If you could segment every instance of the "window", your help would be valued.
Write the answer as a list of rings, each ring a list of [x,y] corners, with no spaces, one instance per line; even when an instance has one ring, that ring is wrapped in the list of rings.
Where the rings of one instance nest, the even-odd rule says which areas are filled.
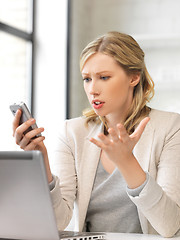
[[[0,81],[1,85],[0,90],[1,116],[0,125],[1,136],[0,141],[0,151],[5,150],[19,150],[19,148],[14,142],[12,135],[12,127],[13,116],[9,109],[9,105],[15,102],[23,101],[27,104],[36,120],[39,127],[45,127],[46,145],[49,151],[53,146],[52,140],[57,130],[56,128],[64,121],[66,110],[66,71],[67,33],[67,24],[68,0],[39,1],[27,0],[0,0],[0,72],[1,76]],[[36,34],[34,34],[34,24],[35,26]],[[34,20],[34,14],[36,19]]]
[[[0,54],[1,92],[0,96],[1,108],[1,127],[0,150],[14,150],[15,146],[14,141],[12,137],[12,124],[13,116],[9,109],[9,105],[15,102],[23,101],[26,102],[30,109],[32,110],[32,100],[31,96],[33,92],[32,85],[33,87],[33,5],[33,0],[0,0]]]

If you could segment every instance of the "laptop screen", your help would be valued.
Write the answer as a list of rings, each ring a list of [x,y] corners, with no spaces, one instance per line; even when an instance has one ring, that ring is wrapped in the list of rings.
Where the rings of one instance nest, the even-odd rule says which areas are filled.
[[[51,200],[42,153],[38,151],[5,151],[0,153],[0,238],[23,239],[44,239],[42,240],[50,239],[54,240],[59,239],[53,210]]]

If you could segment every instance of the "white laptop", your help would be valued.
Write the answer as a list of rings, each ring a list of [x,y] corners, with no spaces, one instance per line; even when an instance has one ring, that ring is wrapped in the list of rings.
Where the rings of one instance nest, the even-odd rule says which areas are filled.
[[[65,232],[58,233],[56,222],[52,205],[50,193],[42,154],[38,151],[2,151],[0,154],[0,239],[12,239],[35,240],[57,240],[61,239],[66,240],[70,239],[76,240],[105,239],[105,233],[91,233]]]

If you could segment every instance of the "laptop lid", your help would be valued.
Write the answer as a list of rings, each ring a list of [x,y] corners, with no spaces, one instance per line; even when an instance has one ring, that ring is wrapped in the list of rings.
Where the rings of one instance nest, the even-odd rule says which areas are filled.
[[[41,152],[37,151],[4,151],[0,153],[0,238],[41,240],[55,240],[59,239],[55,218],[52,206],[43,158]]]

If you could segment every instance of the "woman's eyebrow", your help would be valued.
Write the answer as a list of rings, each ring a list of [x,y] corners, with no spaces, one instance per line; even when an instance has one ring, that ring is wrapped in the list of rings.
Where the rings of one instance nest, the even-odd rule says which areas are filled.
[[[82,78],[89,78],[91,76],[87,73],[82,73],[81,76],[82,74]]]
[[[102,70],[104,71],[95,72],[94,74],[98,75],[105,74],[112,74],[112,72],[110,71]],[[88,76],[91,74],[87,72],[82,72],[82,75],[84,76]]]
[[[105,74],[111,74],[113,72],[109,71],[100,71],[95,73],[98,75]]]

